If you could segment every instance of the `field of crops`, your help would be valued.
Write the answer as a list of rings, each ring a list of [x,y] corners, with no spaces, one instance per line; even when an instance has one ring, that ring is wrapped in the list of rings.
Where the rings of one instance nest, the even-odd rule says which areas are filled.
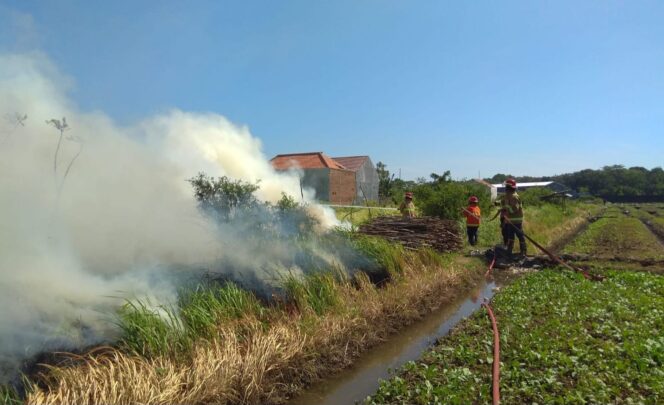
[[[644,204],[633,206],[631,214],[639,219],[654,233],[658,236],[661,241],[664,241],[664,206],[657,204]]]
[[[658,239],[641,220],[659,221],[660,209],[636,209],[632,206],[613,206],[565,248],[565,252],[584,253],[596,258],[584,263],[606,277],[603,282],[590,281],[577,274],[558,268],[527,274],[500,291],[492,301],[501,334],[501,398],[503,403],[662,403],[664,397],[664,276],[646,272],[652,269],[627,259],[655,262],[663,257],[664,249]],[[383,381],[377,393],[365,401],[370,404],[433,403],[491,403],[492,332],[486,311],[482,310],[464,322],[417,361],[408,364],[387,381]]]
[[[586,253],[600,258],[613,257],[619,257],[639,259],[659,259],[664,258],[664,247],[657,237],[638,218],[625,214],[625,210],[614,208],[609,210],[598,220],[589,226],[586,231],[565,248],[566,253]]]
[[[555,270],[547,270],[523,277],[496,295],[492,304],[497,317],[501,334],[501,395],[504,403],[661,403],[664,398],[664,277],[649,274],[606,271],[607,279],[601,283],[589,281],[574,273]],[[492,333],[486,313],[483,309],[470,318],[418,361],[409,363],[393,378],[383,383],[379,391],[366,402],[374,404],[489,403],[491,399]]]

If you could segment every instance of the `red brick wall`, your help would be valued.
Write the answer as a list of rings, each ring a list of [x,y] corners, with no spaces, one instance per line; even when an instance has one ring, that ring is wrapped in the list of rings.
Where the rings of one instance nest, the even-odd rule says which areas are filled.
[[[357,192],[356,185],[355,173],[351,171],[345,170],[330,169],[330,181],[329,185],[330,201],[333,204],[353,204]]]

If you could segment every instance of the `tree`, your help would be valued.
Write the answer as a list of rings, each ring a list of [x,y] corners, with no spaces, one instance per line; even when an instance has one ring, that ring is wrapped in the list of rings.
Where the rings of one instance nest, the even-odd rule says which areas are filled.
[[[196,177],[188,180],[192,185],[194,189],[194,195],[203,210],[215,216],[222,221],[227,222],[237,217],[239,213],[248,211],[257,207],[259,203],[253,193],[260,188],[258,184],[254,184],[240,180],[232,180],[225,176],[215,178],[200,172]]]
[[[451,180],[451,171],[447,170],[441,175],[436,174],[438,173],[431,173],[430,176],[434,183],[441,183],[450,182]]]
[[[394,177],[393,173],[390,177],[390,173],[387,169],[387,166],[383,163],[379,161],[376,165],[376,170],[378,175],[379,183],[379,200],[383,201],[387,199],[390,195],[393,184]]]

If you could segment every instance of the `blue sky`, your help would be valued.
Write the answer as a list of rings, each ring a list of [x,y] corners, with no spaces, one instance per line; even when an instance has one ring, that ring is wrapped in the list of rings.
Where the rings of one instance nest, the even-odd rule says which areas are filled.
[[[547,2],[339,1],[49,1],[9,0],[0,4],[0,52],[44,51],[75,83],[70,96],[85,111],[101,110],[123,125],[175,107],[190,111],[208,111],[222,114],[234,122],[247,125],[263,143],[266,155],[304,151],[323,151],[331,155],[368,154],[408,179],[450,169],[454,178],[488,176],[498,172],[520,175],[548,175],[613,164],[652,167],[664,165],[664,2],[566,1]]]

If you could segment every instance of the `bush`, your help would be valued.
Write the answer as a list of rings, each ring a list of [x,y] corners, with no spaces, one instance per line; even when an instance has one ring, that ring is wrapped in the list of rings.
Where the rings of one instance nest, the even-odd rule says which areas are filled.
[[[468,206],[468,198],[473,195],[479,197],[479,205],[485,216],[490,210],[491,205],[489,190],[483,185],[466,182],[439,182],[437,183],[428,183],[417,185],[414,190],[415,203],[420,212],[424,215],[432,216],[436,216],[443,219],[457,220],[462,218],[462,209]]]
[[[518,193],[524,206],[524,207],[533,206],[540,206],[548,202],[541,198],[552,194],[552,191],[549,189],[541,187],[535,187],[522,191],[518,191]]]
[[[189,180],[193,187],[195,196],[201,207],[205,211],[223,221],[229,221],[233,219],[243,211],[251,210],[257,206],[258,202],[253,193],[260,188],[258,184],[254,184],[238,180],[232,180],[225,176],[215,178],[200,172],[197,176]]]

